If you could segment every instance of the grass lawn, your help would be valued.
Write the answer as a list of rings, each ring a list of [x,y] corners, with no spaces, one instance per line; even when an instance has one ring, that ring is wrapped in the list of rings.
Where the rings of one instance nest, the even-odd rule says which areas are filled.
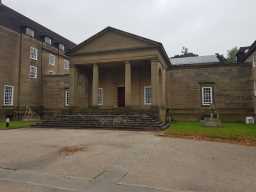
[[[12,121],[10,124],[9,128],[12,129],[22,128],[26,128],[31,126],[32,122],[28,121]],[[6,128],[5,126],[5,122],[0,122],[0,129],[4,129]]]
[[[200,122],[175,122],[170,125],[172,126],[165,131],[165,135],[171,136],[182,137],[196,137],[203,138],[216,139],[231,140],[240,141],[244,140],[251,142],[256,143],[256,125],[248,125],[241,123],[223,123],[221,128],[207,128],[201,125]]]

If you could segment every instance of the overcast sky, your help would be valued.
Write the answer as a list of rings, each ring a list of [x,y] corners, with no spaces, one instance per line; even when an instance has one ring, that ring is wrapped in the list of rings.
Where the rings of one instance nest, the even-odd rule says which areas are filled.
[[[251,44],[256,38],[256,0],[2,0],[4,4],[33,19],[45,26],[71,40],[77,44],[99,31],[108,26],[114,27],[152,39],[163,43],[167,53],[171,56],[180,53],[182,46],[188,47],[190,51],[203,55],[218,53],[226,54],[227,50],[235,46],[246,46]]]

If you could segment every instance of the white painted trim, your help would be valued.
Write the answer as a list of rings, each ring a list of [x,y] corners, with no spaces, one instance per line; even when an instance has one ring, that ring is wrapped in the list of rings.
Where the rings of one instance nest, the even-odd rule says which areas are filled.
[[[99,106],[103,106],[104,104],[104,89],[102,88],[98,88],[97,99],[97,105]],[[101,98],[98,97],[100,97],[99,93],[100,93],[101,90]],[[102,102],[99,102],[100,101]]]
[[[14,86],[8,85],[4,85],[4,89],[3,94],[4,92],[3,100],[4,98],[3,102],[3,105],[6,106],[13,106],[14,94]],[[5,88],[7,87],[11,87],[12,89],[11,102],[11,104],[6,104],[5,101]]]
[[[33,65],[30,65],[29,68],[29,78],[32,79],[37,79],[38,77],[38,67]],[[32,73],[33,69],[35,70],[35,73]]]
[[[56,56],[53,54],[49,53],[48,60],[49,65],[55,66],[54,65],[56,64]],[[51,60],[52,59],[54,60]]]
[[[202,95],[201,100],[202,98],[202,105],[205,106],[209,106],[213,104],[213,87],[209,86],[203,86],[201,89],[201,93]],[[204,89],[210,89],[210,97],[211,101],[206,103],[205,104],[204,97],[205,99],[204,93]]]
[[[144,105],[152,105],[152,86],[144,86]],[[146,93],[146,89],[150,89],[149,88],[151,89],[151,103],[147,103],[146,100],[147,102]]]
[[[253,62],[253,67],[256,67],[256,55],[254,55],[252,56]]]
[[[38,60],[38,49],[34,47],[31,46],[30,49],[30,59],[34,60]]]
[[[64,94],[64,105],[67,107],[71,104],[69,103],[70,101],[70,90],[69,89],[65,89]]]
[[[64,70],[69,70],[70,68],[70,61],[66,59],[64,59]]]

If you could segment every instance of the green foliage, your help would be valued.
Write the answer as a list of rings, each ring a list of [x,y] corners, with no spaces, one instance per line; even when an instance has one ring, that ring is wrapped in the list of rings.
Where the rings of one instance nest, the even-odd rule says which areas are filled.
[[[237,59],[236,55],[238,52],[238,48],[236,47],[233,48],[227,51],[227,59],[226,60],[228,64],[232,64],[237,63]]]
[[[27,121],[11,121],[10,124],[9,128],[12,129],[22,128],[26,128],[31,127],[32,123],[33,122]],[[6,128],[5,126],[5,122],[0,122],[0,129],[4,129]]]
[[[221,128],[209,128],[205,127],[199,122],[174,122],[176,123],[172,123],[171,127],[164,132],[168,135],[179,136],[202,136],[210,138],[231,139],[233,140],[246,139],[256,140],[256,125],[248,125],[241,123],[223,123]]]

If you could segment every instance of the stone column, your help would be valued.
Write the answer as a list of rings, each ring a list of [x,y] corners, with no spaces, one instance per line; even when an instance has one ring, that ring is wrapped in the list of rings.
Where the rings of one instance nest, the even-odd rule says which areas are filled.
[[[158,106],[159,104],[158,99],[159,101],[158,94],[158,84],[159,80],[158,69],[157,71],[159,62],[158,60],[151,60],[151,80],[152,96],[152,106]]]
[[[132,104],[132,87],[131,72],[131,64],[128,60],[126,63],[125,61],[125,105],[127,106],[131,106]]]
[[[166,106],[167,102],[166,97],[167,99],[166,90],[166,71],[167,70],[163,69],[162,76],[163,80],[162,78],[162,106]]]
[[[71,102],[73,107],[77,107],[78,106],[77,102],[78,104],[77,98],[78,100],[78,75],[79,73],[77,67],[73,66],[71,68],[71,88],[70,86],[71,95],[72,99],[71,97]]]
[[[99,68],[98,64],[93,64],[93,73],[92,88],[92,104],[93,106],[97,106],[98,104],[97,99],[98,95],[99,79]]]

